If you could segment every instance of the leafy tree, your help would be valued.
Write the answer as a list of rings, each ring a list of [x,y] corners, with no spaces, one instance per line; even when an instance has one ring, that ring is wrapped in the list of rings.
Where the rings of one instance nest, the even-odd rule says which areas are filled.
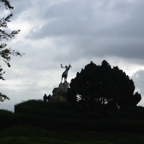
[[[0,41],[2,41],[4,39],[8,40],[9,39],[14,37],[14,36],[20,32],[20,30],[14,30],[9,33],[4,29],[8,28],[7,23],[10,22],[10,18],[13,16],[12,12],[10,14],[5,17],[1,18],[0,21]],[[23,55],[19,52],[11,49],[12,48],[7,48],[7,44],[3,43],[1,43],[0,46],[0,61],[2,61],[6,63],[9,68],[10,66],[10,62],[12,54],[14,56],[21,56]],[[14,9],[14,6],[13,8],[8,0],[1,0],[0,3],[0,4],[4,4],[5,8],[8,10],[12,11]],[[3,74],[6,73],[3,70],[3,69],[0,64],[0,79],[3,80],[4,80]],[[0,94],[0,98],[1,97],[0,101],[4,101],[2,99],[2,97],[5,99],[9,99],[5,94],[4,96],[1,92]]]
[[[138,92],[134,93],[135,88],[134,83],[126,74],[126,73],[121,70],[117,67],[115,67],[111,68],[107,61],[103,60],[101,66],[98,66],[92,62],[90,64],[86,65],[84,69],[83,68],[79,74],[78,72],[75,78],[71,80],[70,87],[67,94],[67,99],[72,107],[78,107],[85,110],[94,110],[99,108],[110,109],[116,109],[114,110],[120,109],[124,109],[128,107],[135,106],[136,106],[141,99],[141,95]]]

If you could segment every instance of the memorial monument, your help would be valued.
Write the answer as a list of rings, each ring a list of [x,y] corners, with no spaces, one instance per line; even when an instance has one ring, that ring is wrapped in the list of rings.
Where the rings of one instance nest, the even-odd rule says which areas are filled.
[[[70,64],[67,66],[63,67],[61,63],[61,68],[65,68],[65,71],[62,73],[61,82],[58,87],[53,89],[52,93],[53,93],[49,101],[60,101],[67,102],[66,97],[67,90],[69,86],[69,83],[67,81],[68,72],[72,66]],[[64,82],[62,83],[63,78],[64,78]]]

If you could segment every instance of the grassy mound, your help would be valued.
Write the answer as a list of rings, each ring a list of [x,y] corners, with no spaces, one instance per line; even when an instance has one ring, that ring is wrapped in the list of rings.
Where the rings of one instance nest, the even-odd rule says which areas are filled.
[[[135,108],[130,111],[125,111],[116,113],[112,111],[101,111],[95,112],[85,111],[87,112],[79,111],[72,111],[67,103],[63,103],[53,102],[49,103],[41,101],[33,100],[28,100],[30,101],[23,102],[15,106],[15,113],[8,111],[4,110],[0,110],[0,120],[1,124],[0,129],[1,127],[0,136],[0,144],[9,144],[7,143],[18,144],[28,143],[35,144],[43,144],[47,143],[54,144],[52,143],[61,144],[115,144],[113,143],[122,144],[133,144],[137,143],[142,144],[144,143],[144,139],[143,134],[144,130],[143,109],[142,107]]]
[[[57,102],[45,102],[37,100],[28,100],[30,101],[23,102],[19,104],[15,105],[15,122],[18,124],[22,124],[31,125],[51,130],[75,130],[82,131],[80,130],[89,131],[105,131],[109,132],[111,131],[120,132],[118,131],[127,132],[144,132],[144,109],[139,107],[140,108],[131,108],[130,110],[118,112],[111,111],[107,111],[99,110],[95,112],[85,111],[75,111],[71,110],[68,104],[69,103]]]
[[[15,114],[9,111],[5,110],[0,110],[0,130],[4,129],[5,128],[14,124],[15,124]]]
[[[82,118],[97,119],[106,119],[104,118],[113,119],[135,119],[144,120],[144,108],[142,107],[132,107],[128,109],[123,111],[118,111],[97,109],[96,111],[82,111],[78,110],[74,111],[70,108],[68,103],[64,102],[46,102],[39,100],[28,100],[15,105],[15,113],[17,114],[35,115],[51,117],[61,118],[61,117],[65,118],[76,119]]]

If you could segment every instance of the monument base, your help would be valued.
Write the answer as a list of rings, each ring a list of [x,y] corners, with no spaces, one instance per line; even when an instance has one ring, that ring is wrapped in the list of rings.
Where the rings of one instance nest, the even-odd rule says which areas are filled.
[[[64,83],[60,83],[59,86],[59,87],[53,89],[52,93],[53,93],[49,101],[51,102],[54,101],[58,101],[67,102],[66,97],[67,90],[69,86],[69,83],[65,81]]]

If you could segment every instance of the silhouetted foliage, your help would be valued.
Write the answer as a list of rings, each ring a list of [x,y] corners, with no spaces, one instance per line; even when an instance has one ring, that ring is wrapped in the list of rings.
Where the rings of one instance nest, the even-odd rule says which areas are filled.
[[[14,36],[20,32],[20,30],[14,30],[9,33],[4,29],[8,28],[7,23],[10,22],[10,18],[14,15],[11,13],[5,17],[1,18],[0,21],[0,41],[2,41],[4,39],[8,40],[9,38],[13,38]],[[0,46],[0,61],[2,61],[6,63],[9,68],[10,66],[10,62],[12,54],[14,56],[22,56],[22,54],[20,52],[13,50],[10,48],[6,48],[7,44],[3,43],[1,43]],[[13,8],[8,0],[1,0],[0,4],[4,4],[5,8],[11,11],[13,11],[11,10],[15,8],[14,7]],[[1,66],[0,64],[0,79],[3,80],[4,80],[3,75],[6,72],[4,72],[2,67]],[[0,94],[1,97],[5,96],[6,97],[5,95]]]
[[[119,69],[117,66],[112,68],[111,67],[108,63],[108,62],[104,60],[101,65],[102,66],[98,66],[92,62],[90,64],[86,65],[84,69],[83,68],[79,74],[78,72],[75,78],[71,80],[70,87],[67,94],[67,99],[72,107],[79,108],[85,110],[107,109],[120,110],[124,109],[128,107],[136,106],[141,99],[141,95],[138,92],[134,93],[135,88],[134,83],[126,74],[126,73]]]

